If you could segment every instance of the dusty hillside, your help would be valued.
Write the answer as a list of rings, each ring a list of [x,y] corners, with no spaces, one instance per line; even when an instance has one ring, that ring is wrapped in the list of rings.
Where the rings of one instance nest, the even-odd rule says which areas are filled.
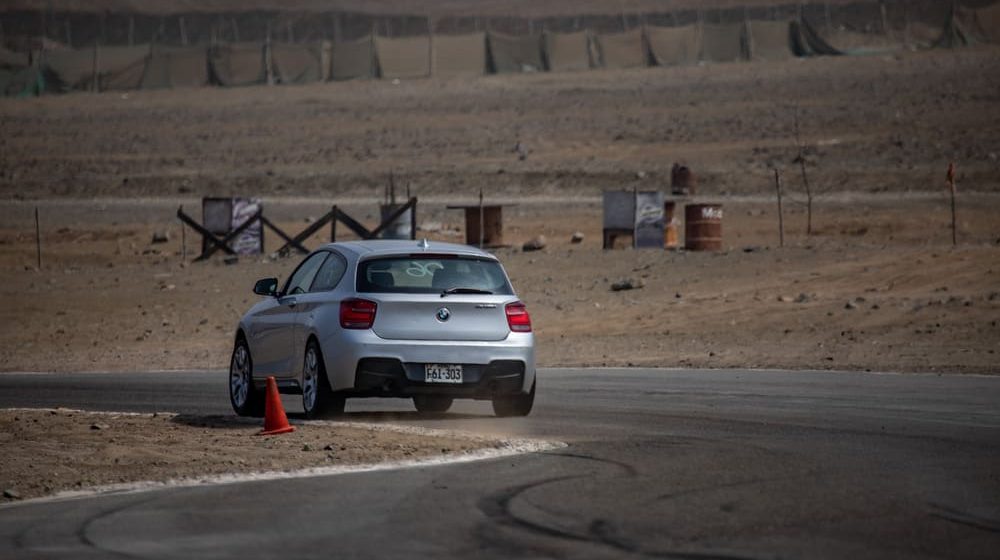
[[[998,187],[1000,61],[997,47],[975,49],[764,63],[489,77],[471,80],[372,81],[291,87],[157,91],[0,100],[2,138],[0,192],[10,198],[173,196],[204,193],[355,196],[376,194],[390,171],[423,194],[438,194],[515,196],[596,194],[610,186],[632,187],[640,170],[652,185],[663,183],[673,162],[686,161],[702,179],[701,193],[715,195],[771,192],[769,165],[790,166],[796,155],[795,114],[799,112],[800,136],[817,191],[901,192],[939,189],[947,162],[956,161],[964,190],[996,191]],[[520,142],[527,152],[523,161],[513,149]]]

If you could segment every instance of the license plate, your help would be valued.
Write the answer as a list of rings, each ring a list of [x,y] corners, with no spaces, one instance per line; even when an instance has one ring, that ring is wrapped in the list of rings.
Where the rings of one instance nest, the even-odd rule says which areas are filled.
[[[463,383],[463,366],[460,364],[425,364],[425,382],[430,383]]]

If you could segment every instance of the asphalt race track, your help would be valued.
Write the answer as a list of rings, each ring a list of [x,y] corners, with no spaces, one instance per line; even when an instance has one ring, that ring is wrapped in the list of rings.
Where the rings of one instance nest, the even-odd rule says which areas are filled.
[[[347,418],[556,439],[569,443],[567,449],[450,466],[169,490],[0,507],[0,558],[519,558],[534,557],[597,558],[997,558],[1000,553],[1000,377],[741,371],[555,369],[541,371],[535,412],[526,419],[494,419],[488,403],[460,403],[443,419],[419,418],[406,401],[349,401]],[[0,407],[63,406],[98,410],[171,411],[189,414],[229,414],[224,372],[38,375],[0,374]]]

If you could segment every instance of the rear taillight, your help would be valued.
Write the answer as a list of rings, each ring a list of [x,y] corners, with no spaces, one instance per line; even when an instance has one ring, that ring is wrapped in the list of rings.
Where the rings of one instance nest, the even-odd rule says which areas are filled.
[[[372,327],[375,319],[377,308],[377,304],[372,301],[361,299],[349,299],[341,302],[340,307],[340,326],[346,329],[368,329]]]
[[[520,301],[506,304],[505,308],[507,320],[509,327],[512,332],[531,332],[532,329],[530,316],[524,304]]]

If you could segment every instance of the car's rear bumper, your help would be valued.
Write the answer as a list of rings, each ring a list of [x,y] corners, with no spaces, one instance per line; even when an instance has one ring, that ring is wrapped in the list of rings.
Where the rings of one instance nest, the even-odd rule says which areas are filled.
[[[521,393],[524,385],[525,363],[520,360],[498,360],[485,365],[479,364],[462,364],[463,374],[463,383],[425,382],[425,363],[404,363],[395,359],[377,358],[364,358],[357,365],[354,388],[349,392],[354,396],[387,397],[410,397],[420,395],[441,395],[459,398],[485,399]]]
[[[529,391],[535,379],[534,341],[532,333],[512,333],[503,341],[423,341],[382,339],[369,330],[340,330],[337,334],[321,342],[331,389],[357,396],[411,396],[423,394],[449,395],[454,397],[486,399],[498,394],[515,394]],[[424,383],[424,364],[463,364],[463,384]]]

